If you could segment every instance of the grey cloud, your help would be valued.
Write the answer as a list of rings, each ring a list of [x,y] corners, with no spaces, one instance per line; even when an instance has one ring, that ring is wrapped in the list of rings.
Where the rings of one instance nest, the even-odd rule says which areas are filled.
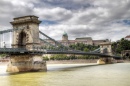
[[[24,5],[19,4],[21,3],[14,4],[11,2],[16,1],[18,2],[18,0],[10,0],[4,1],[6,0],[1,0],[0,3],[0,13],[1,11],[0,18],[0,25],[5,27],[8,26],[12,26],[8,23],[15,17],[33,14],[40,17],[41,20],[48,20],[56,22],[58,22],[59,23],[56,25],[52,26],[47,29],[44,28],[43,30],[49,35],[59,39],[61,38],[61,34],[60,33],[64,31],[62,30],[66,30],[71,39],[77,37],[91,36],[92,37],[96,39],[103,38],[108,38],[114,40],[116,40],[126,35],[129,31],[129,27],[121,23],[118,23],[117,25],[116,21],[121,21],[126,19],[130,19],[130,0],[121,0],[123,1],[115,0],[69,0],[21,0],[26,4]],[[28,5],[30,4],[34,5],[31,7]],[[60,26],[58,24],[61,24],[64,26]],[[39,26],[42,28],[43,28],[43,26]],[[122,30],[125,28],[125,31]],[[117,34],[117,33],[121,33],[122,34]],[[83,26],[86,25],[86,27]],[[69,26],[72,25],[71,27]]]
[[[89,7],[94,6],[89,2],[92,0],[42,0],[40,1],[46,4],[51,7],[59,7],[67,9],[72,10],[84,9],[85,7],[85,9]]]
[[[37,16],[38,14],[41,18],[41,19],[45,20],[44,19],[59,22],[65,21],[72,17],[72,12],[69,10],[63,8],[57,7],[55,8],[51,8],[53,9],[47,8],[38,8],[34,9],[34,13],[35,12]],[[41,10],[42,10],[42,11],[41,12]]]
[[[27,15],[29,15],[33,14],[33,9],[32,9],[27,6],[18,5],[14,5],[10,2],[4,1],[0,1],[0,13],[1,11],[0,18],[0,25],[10,26],[9,22],[12,21],[13,18],[16,17]]]
[[[130,13],[130,1],[128,2],[124,4],[123,3],[123,7],[122,5],[118,7],[115,7],[115,9],[111,10],[112,13],[116,15],[112,15],[112,18],[118,19],[125,18],[123,17],[130,14],[127,13]],[[129,16],[129,18],[130,18],[130,17]]]
[[[129,10],[130,6],[130,1],[128,0],[123,0],[121,1],[117,0],[113,0],[113,1],[112,5],[110,0],[105,0],[109,3],[106,3],[100,2],[99,7],[101,7],[107,9],[108,17],[106,17],[102,18],[102,21],[98,23],[101,24],[108,24],[108,26],[111,22],[112,23],[116,21],[119,21],[123,19],[130,19],[129,12],[130,14],[130,8]]]
[[[85,28],[84,29],[81,27],[79,28],[78,28],[71,30],[72,29],[68,30],[68,34],[69,34],[75,37],[79,37],[90,36],[92,37],[96,34],[103,34],[105,31],[106,30],[100,27],[94,28],[95,29]]]

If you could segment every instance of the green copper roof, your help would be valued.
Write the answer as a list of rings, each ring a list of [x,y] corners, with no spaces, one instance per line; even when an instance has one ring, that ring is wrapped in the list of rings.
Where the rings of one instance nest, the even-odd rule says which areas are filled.
[[[68,36],[66,32],[64,30],[63,36]]]

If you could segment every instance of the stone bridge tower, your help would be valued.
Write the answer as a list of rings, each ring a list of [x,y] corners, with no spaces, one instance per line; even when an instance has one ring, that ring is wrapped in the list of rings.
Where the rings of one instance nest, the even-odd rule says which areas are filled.
[[[112,53],[111,42],[104,42],[106,43],[101,43],[100,46],[100,52],[105,54],[112,55]]]
[[[41,21],[39,21],[37,16],[29,15],[30,16],[26,16],[14,18],[14,21],[10,23],[12,24],[14,29],[16,29],[13,32],[13,39],[12,48],[24,48],[28,50],[29,51],[34,47],[40,47],[39,32],[39,23],[40,25]],[[43,59],[42,54],[36,53],[29,53],[21,52],[23,53],[11,54],[10,57],[10,61],[7,67],[7,72],[19,72],[36,71],[45,71],[47,70],[46,63]]]
[[[39,21],[37,16],[31,15],[27,16],[25,16],[14,18],[14,21],[10,22],[13,26],[14,29],[19,29],[14,31],[13,32],[13,39],[12,48],[21,48],[32,49],[34,47],[38,47],[40,43],[39,36],[39,23],[40,25],[41,21]]]
[[[112,55],[111,42],[103,42],[105,43],[101,43],[100,46],[100,53],[106,54],[111,56]],[[100,57],[100,59],[96,62],[99,64],[103,64],[112,63],[113,62],[113,58],[111,57]]]

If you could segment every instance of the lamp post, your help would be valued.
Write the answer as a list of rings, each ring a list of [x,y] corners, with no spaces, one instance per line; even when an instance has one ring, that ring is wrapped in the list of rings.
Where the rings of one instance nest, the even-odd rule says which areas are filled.
[[[4,41],[3,44],[3,48],[6,48],[6,45]]]

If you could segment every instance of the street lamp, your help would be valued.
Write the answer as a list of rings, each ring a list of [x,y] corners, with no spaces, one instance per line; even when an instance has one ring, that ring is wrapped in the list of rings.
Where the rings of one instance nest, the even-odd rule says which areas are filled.
[[[4,41],[3,44],[3,48],[6,48],[6,45]]]

